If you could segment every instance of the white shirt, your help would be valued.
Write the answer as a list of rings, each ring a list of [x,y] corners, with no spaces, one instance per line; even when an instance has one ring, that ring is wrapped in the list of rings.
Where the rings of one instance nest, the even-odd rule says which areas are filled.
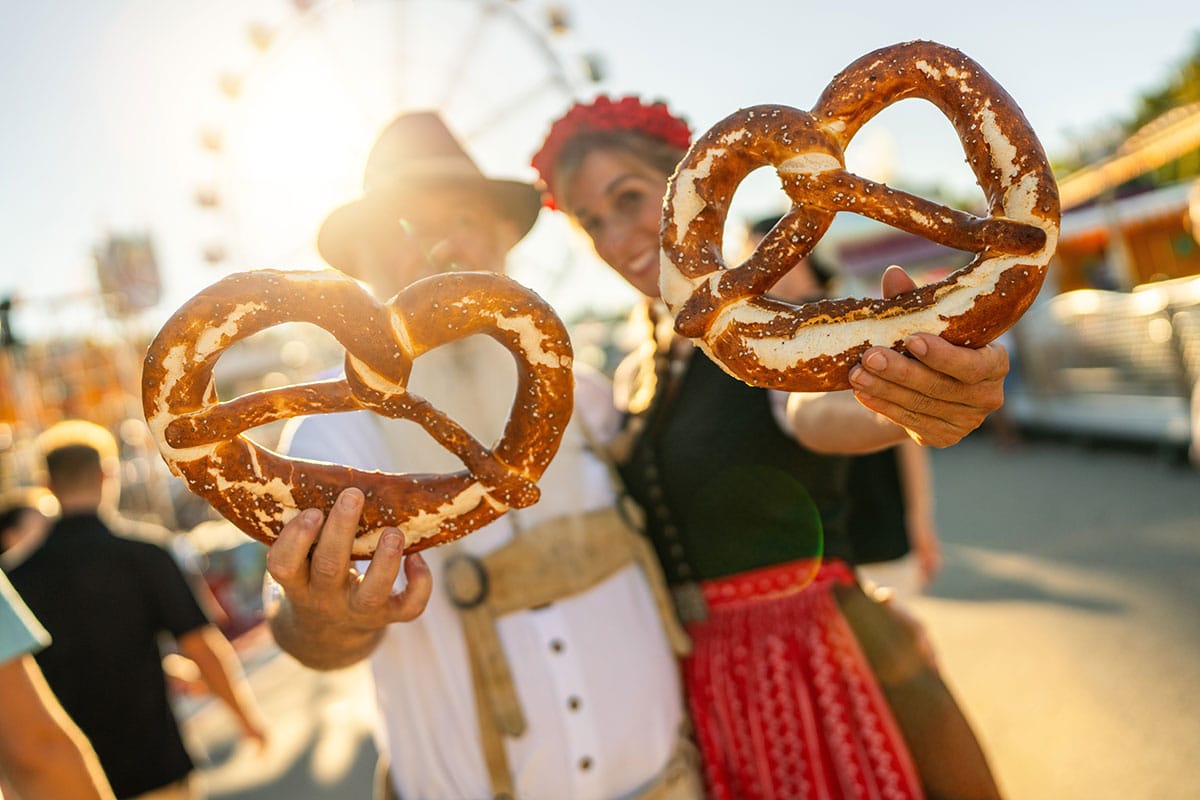
[[[498,629],[528,725],[523,737],[505,739],[517,796],[523,800],[609,800],[631,796],[657,776],[673,753],[683,713],[678,672],[649,588],[640,569],[630,565],[592,589],[538,610],[513,613],[500,619]],[[613,488],[606,467],[587,452],[575,418],[582,414],[598,437],[611,434],[619,423],[605,378],[591,371],[576,372],[575,411],[559,451],[539,482],[541,500],[529,508],[513,511],[455,544],[424,551],[435,580],[435,591],[424,613],[412,622],[391,625],[371,658],[381,716],[381,751],[389,753],[396,788],[404,800],[472,800],[492,797],[481,748],[469,665],[459,617],[441,585],[441,568],[455,546],[477,555],[489,552],[512,538],[514,517],[522,528],[562,515],[608,507],[613,501]],[[515,391],[516,371],[509,353],[488,338],[472,337],[427,353],[416,360],[408,387],[442,409],[485,444],[496,441],[503,429]],[[359,412],[305,418],[293,431],[289,452],[294,456],[392,472],[458,471],[463,465],[414,424]]]

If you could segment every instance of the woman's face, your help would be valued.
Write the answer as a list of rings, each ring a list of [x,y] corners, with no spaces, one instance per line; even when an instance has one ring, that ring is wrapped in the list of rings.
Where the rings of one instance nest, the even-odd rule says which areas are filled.
[[[639,291],[650,297],[659,296],[659,235],[662,205],[667,185],[667,175],[628,153],[617,150],[593,150],[583,160],[562,193],[562,206],[578,223],[589,236],[598,255]]]

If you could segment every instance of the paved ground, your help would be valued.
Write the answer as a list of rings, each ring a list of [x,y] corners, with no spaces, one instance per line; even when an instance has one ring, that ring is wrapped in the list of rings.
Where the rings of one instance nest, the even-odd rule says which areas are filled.
[[[203,775],[211,798],[229,800],[346,800],[350,798],[370,798],[376,752],[371,741],[372,703],[369,674],[363,667],[334,673],[311,673],[286,655],[276,654],[252,673],[251,681],[261,704],[273,723],[272,737],[265,751],[238,741],[235,725],[220,706],[209,702],[190,718],[186,728],[193,751],[206,754],[210,763]]]
[[[976,437],[934,456],[939,523],[946,545],[947,567],[930,594],[913,601],[914,610],[927,622],[947,675],[980,732],[1008,796],[1017,800],[1182,800],[1195,797],[1200,748],[1200,477],[1158,455],[1056,442],[1029,443],[1015,451],[997,451],[986,438]],[[204,707],[192,717],[188,730],[212,760],[205,772],[213,799],[246,800],[368,797],[374,753],[369,741],[370,695],[359,671],[314,676],[285,657],[269,658],[261,652],[252,681],[276,723],[276,738],[263,754],[233,744],[233,730],[219,708]]]
[[[945,575],[916,607],[929,624],[945,664],[945,671],[975,721],[1009,796],[1023,800],[1111,798],[1157,800],[1196,798],[1200,747],[1200,475],[1151,454],[1039,443],[999,458],[986,440],[969,442],[936,455],[939,523],[948,543]]]

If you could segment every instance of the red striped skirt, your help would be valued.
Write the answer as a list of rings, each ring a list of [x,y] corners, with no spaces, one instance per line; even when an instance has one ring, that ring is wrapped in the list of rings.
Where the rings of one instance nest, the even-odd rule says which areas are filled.
[[[695,651],[684,663],[684,677],[711,798],[718,800],[915,800],[924,797],[915,768],[893,715],[833,594],[833,586],[854,584],[853,572],[841,561],[815,562],[803,561],[752,571],[700,584],[709,608],[707,620],[689,625]]]

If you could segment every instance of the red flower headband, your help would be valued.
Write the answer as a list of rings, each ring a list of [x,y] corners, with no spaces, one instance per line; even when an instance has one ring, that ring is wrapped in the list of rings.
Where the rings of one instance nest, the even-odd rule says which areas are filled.
[[[626,130],[637,131],[685,151],[691,143],[691,132],[686,122],[670,113],[664,103],[656,102],[646,105],[632,95],[615,101],[605,96],[600,96],[590,104],[576,104],[563,116],[553,123],[540,150],[532,157],[531,164],[537,171],[544,186],[543,205],[552,209],[556,208],[553,193],[553,169],[564,147],[578,135],[597,131]]]

